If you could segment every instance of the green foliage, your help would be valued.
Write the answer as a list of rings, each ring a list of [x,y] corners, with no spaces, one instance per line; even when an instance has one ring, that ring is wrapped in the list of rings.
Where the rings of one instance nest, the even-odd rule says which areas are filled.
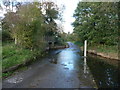
[[[116,54],[117,57],[118,55],[118,46],[114,46],[102,45],[92,45],[87,48],[91,50],[96,50],[98,52],[107,53],[110,54],[108,53]]]
[[[10,35],[7,31],[2,30],[2,39],[3,43],[5,41],[13,40],[12,39]]]
[[[80,2],[77,7],[74,14],[75,20],[73,24],[74,28],[74,32],[79,38],[81,42],[82,42],[87,39],[89,42],[89,44],[95,44],[93,43],[100,44],[113,45],[117,45],[118,41],[118,11],[117,13],[118,7],[117,8],[118,4],[119,3],[109,2]]]
[[[5,73],[2,73],[2,77],[6,77],[10,76],[13,72],[9,72]]]
[[[45,40],[45,37],[48,36],[55,38],[55,37],[58,33],[57,25],[55,21],[55,19],[58,19],[59,13],[58,7],[52,2],[46,2],[42,3],[36,2],[32,2],[34,3],[29,3],[21,5],[17,11],[18,12],[7,12],[4,19],[2,21],[3,31],[6,31],[3,33],[3,37],[5,37],[10,35],[14,40],[16,45],[17,45],[22,48],[27,48],[31,49],[42,48],[45,46],[47,40]],[[47,7],[44,7],[45,6]]]
[[[33,58],[34,54],[34,52],[33,52],[28,49],[21,49],[18,47],[17,47],[13,44],[7,44],[9,45],[4,45],[2,49],[2,53],[3,61],[2,59],[3,70],[12,66],[16,66],[15,65],[23,63],[27,60],[29,60]]]
[[[70,33],[72,34],[69,33],[67,34],[66,35],[66,40],[69,41],[73,42],[78,41],[79,41],[79,38],[76,33]]]
[[[3,65],[3,70],[9,68],[18,64],[22,64],[23,63],[27,60],[29,60],[41,55],[42,53],[45,49],[47,45],[47,42],[46,37],[53,37],[51,38],[56,39],[57,42],[62,42],[60,34],[57,28],[58,27],[56,22],[54,21],[59,18],[59,11],[57,6],[52,2],[38,3],[40,2],[31,2],[33,3],[28,3],[22,4],[20,5],[16,12],[9,11],[5,14],[5,18],[2,21],[2,29],[3,33],[2,34],[4,39],[3,40],[3,53],[2,51],[3,59],[2,61]],[[11,43],[13,41],[16,43]],[[10,39],[11,41],[7,40]],[[57,36],[59,37],[56,37]]]
[[[77,41],[73,43],[81,47],[84,46],[83,43],[79,42],[81,41]]]

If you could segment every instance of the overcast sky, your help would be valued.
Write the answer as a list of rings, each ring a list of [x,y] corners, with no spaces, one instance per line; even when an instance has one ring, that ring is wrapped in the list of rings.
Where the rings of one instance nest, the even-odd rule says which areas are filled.
[[[57,2],[57,4],[60,4],[58,5],[63,4],[65,5],[65,9],[63,14],[63,18],[65,22],[63,23],[64,31],[64,32],[68,33],[66,32],[71,32],[72,33],[73,32],[73,28],[71,24],[74,20],[73,15],[75,8],[76,10],[77,4],[80,0],[56,0]]]

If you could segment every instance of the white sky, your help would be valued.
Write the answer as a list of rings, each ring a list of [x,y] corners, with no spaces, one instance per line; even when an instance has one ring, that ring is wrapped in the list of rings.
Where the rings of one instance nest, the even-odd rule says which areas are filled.
[[[63,26],[64,32],[68,33],[68,32],[72,33],[73,32],[73,28],[71,24],[74,20],[73,15],[75,8],[76,10],[77,4],[80,0],[56,0],[58,5],[62,4],[65,5],[65,9],[63,15],[63,19],[65,22],[64,21]]]

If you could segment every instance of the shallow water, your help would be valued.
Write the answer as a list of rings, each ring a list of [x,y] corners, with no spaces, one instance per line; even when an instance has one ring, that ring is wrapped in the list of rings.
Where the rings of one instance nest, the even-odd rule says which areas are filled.
[[[68,42],[68,43],[70,47],[68,48],[55,51],[51,51],[50,54],[51,57],[52,55],[52,58],[56,59],[57,61],[58,62],[53,64],[60,64],[65,67],[63,68],[70,71],[69,72],[68,74],[73,73],[71,72],[76,71],[79,79],[82,84],[82,85],[87,86],[90,88],[90,87],[95,88],[97,87],[94,79],[90,71],[88,66],[87,65],[86,59],[87,58],[83,59],[83,56],[79,55],[83,52],[79,49],[79,47],[74,44],[70,42]],[[57,55],[53,56],[53,54],[53,53],[57,53],[59,54],[55,54]],[[59,53],[58,52],[61,52]]]
[[[118,87],[119,83],[118,85],[118,65],[119,61],[115,60],[112,60],[100,57],[95,55],[90,54],[89,53],[87,58],[83,58],[83,52],[77,47],[79,46],[73,45],[75,44],[68,42],[70,43],[68,43],[70,47],[66,49],[60,50],[58,50],[54,52],[55,53],[59,52],[54,58],[58,59],[57,60],[57,63],[61,63],[64,67],[65,65],[65,69],[69,69],[69,71],[76,70],[78,71],[78,73],[80,81],[82,81],[85,85],[89,85],[88,84],[91,86],[92,86],[94,85],[90,85],[91,80],[92,81],[95,82],[98,88],[114,88]],[[51,53],[52,56],[54,54],[52,53]]]
[[[98,87],[101,88],[116,88],[119,86],[118,79],[118,75],[119,77],[118,72],[119,72],[118,65],[119,61],[111,60],[105,58],[101,58],[97,56],[95,56],[89,55],[87,59],[87,64],[89,68],[89,69],[91,72],[95,80]]]
[[[35,63],[30,65],[28,70],[22,71],[15,75],[7,78],[6,80],[3,80],[3,87],[6,88],[92,88],[103,87],[101,88],[108,87],[117,87],[118,85],[118,76],[117,71],[118,73],[117,64],[118,62],[100,58],[92,55],[90,55],[86,58],[83,58],[82,55],[83,55],[81,49],[80,51],[79,47],[74,44],[70,42],[68,42],[68,43],[70,47],[65,49],[54,50],[49,52],[48,56],[47,56],[44,58],[38,58],[41,59],[35,62]],[[97,83],[97,87],[96,85]]]

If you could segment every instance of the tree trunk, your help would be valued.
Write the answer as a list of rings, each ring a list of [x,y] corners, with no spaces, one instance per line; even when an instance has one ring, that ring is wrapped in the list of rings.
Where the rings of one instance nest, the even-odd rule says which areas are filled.
[[[15,45],[17,45],[17,38],[15,38]]]

